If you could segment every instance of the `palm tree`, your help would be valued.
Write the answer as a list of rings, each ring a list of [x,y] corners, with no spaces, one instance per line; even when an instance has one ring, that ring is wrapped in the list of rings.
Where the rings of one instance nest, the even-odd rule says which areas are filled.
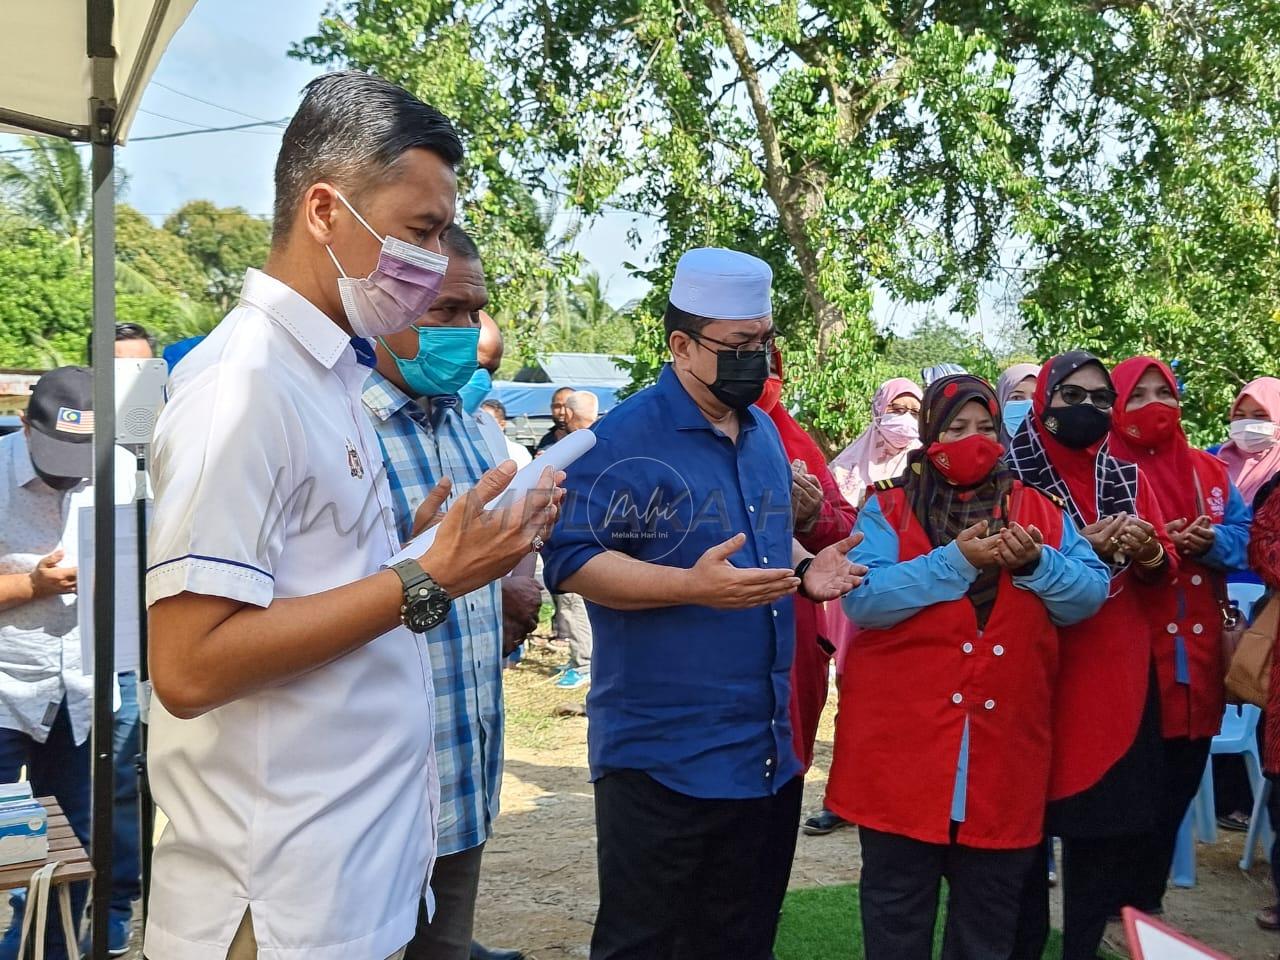
[[[0,157],[0,196],[18,212],[57,235],[71,248],[78,262],[84,261],[88,248],[91,226],[89,177],[75,146],[65,140],[30,137],[23,137],[22,142],[27,151],[19,161]]]

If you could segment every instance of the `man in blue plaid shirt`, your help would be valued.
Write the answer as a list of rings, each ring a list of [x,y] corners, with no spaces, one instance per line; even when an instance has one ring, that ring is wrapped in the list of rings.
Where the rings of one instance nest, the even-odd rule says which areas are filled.
[[[405,953],[406,960],[467,960],[471,955],[494,960],[519,960],[520,952],[472,948],[472,932],[483,848],[498,812],[503,760],[503,703],[502,699],[503,587],[494,582],[455,601],[446,621],[427,633],[435,690],[435,740],[441,789],[437,861],[431,882],[436,904],[436,916],[429,923],[423,910],[416,935]],[[369,377],[362,399],[378,432],[402,541],[410,540],[416,510],[439,481],[446,478],[453,484],[446,508],[498,463],[475,418],[464,411],[456,392],[475,373],[480,311],[487,303],[487,290],[478,248],[456,224],[442,238],[450,263],[439,295],[416,327],[376,343],[376,367]],[[537,622],[536,592],[521,591],[534,608],[506,613]]]

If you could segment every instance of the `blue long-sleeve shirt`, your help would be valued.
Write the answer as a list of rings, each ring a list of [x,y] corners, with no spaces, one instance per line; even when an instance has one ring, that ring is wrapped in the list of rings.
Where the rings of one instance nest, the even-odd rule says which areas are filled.
[[[633,611],[615,610],[587,600],[595,641],[589,699],[589,762],[593,780],[623,768],[643,771],[671,789],[693,797],[735,799],[771,795],[802,771],[793,747],[789,717],[790,671],[794,650],[794,609],[789,597],[766,606],[730,611],[688,605]],[[629,398],[596,425],[597,445],[568,469],[562,519],[543,554],[547,586],[554,591],[592,558],[609,549],[646,562],[682,569],[692,568],[706,550],[743,532],[747,543],[730,560],[735,566],[792,568],[791,471],[775,426],[754,406],[743,414],[736,444],[711,426],[668,366],[655,385]]]
[[[966,560],[955,541],[908,561],[899,561],[899,538],[880,508],[878,499],[873,497],[863,506],[854,529],[865,538],[850,554],[850,559],[869,568],[861,586],[843,598],[846,614],[856,625],[879,630],[894,626],[928,606],[963,598],[979,572]],[[1036,594],[1044,603],[1054,624],[1064,626],[1079,622],[1094,614],[1106,599],[1110,581],[1109,570],[1065,516],[1060,548],[1042,547],[1040,563],[1030,575],[1012,577],[1015,586]]]
[[[1214,525],[1215,533],[1214,541],[1209,550],[1198,559],[1207,565],[1226,572],[1247,570],[1249,566],[1248,550],[1252,517],[1252,509],[1244,500],[1237,487],[1232,483],[1229,487],[1228,497],[1223,522]]]
[[[850,559],[869,568],[862,584],[844,598],[845,613],[857,625],[872,629],[890,628],[929,606],[963,598],[980,571],[966,559],[955,541],[913,559],[901,562],[898,535],[882,511],[877,497],[870,497],[862,509],[854,528],[864,539],[850,554]],[[1035,593],[1044,603],[1052,621],[1061,627],[1082,621],[1095,614],[1106,600],[1110,584],[1110,570],[1065,515],[1060,547],[1042,546],[1040,560],[1032,574],[1012,577],[1015,587]],[[970,741],[967,719],[959,745],[950,819],[956,822],[965,821]]]

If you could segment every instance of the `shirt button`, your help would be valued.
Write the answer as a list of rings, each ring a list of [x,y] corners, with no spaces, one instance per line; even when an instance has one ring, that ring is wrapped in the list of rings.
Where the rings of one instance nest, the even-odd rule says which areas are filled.
[[[749,506],[748,508],[749,512],[755,513],[755,507],[753,506]]]
[[[962,647],[963,652],[966,654],[971,654],[974,649],[974,645],[970,642],[965,642]]]
[[[1202,624],[1197,623],[1192,626],[1192,631],[1195,635],[1199,635],[1203,633],[1204,629]]]
[[[765,557],[762,557],[762,563],[767,566],[768,560],[767,556],[763,556]]]
[[[994,709],[996,705],[995,699],[989,699],[984,703],[985,709],[990,710]]]
[[[776,618],[779,614],[777,610],[773,610],[773,616]]]
[[[1191,581],[1192,585],[1198,586],[1202,584],[1203,580],[1202,576],[1197,574],[1192,576]]]
[[[1167,627],[1167,632],[1171,635],[1175,635],[1178,631],[1178,627],[1176,623],[1170,623]]]
[[[767,758],[765,762],[767,767],[771,767],[773,762],[772,758]]]
[[[952,702],[957,705],[963,703],[963,697],[961,693],[958,692],[953,694],[952,698]]]
[[[771,772],[766,771],[765,775],[764,773],[765,778],[770,778],[771,776]]]

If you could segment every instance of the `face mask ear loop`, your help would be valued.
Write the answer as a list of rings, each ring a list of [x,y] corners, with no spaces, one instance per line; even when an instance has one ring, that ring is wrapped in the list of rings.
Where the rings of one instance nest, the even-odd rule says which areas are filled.
[[[360,214],[349,202],[342,192],[334,188],[336,195],[364,228],[376,239],[381,243],[385,242],[385,238],[376,232]]]
[[[329,245],[325,245],[325,249],[342,279],[349,279]]]

